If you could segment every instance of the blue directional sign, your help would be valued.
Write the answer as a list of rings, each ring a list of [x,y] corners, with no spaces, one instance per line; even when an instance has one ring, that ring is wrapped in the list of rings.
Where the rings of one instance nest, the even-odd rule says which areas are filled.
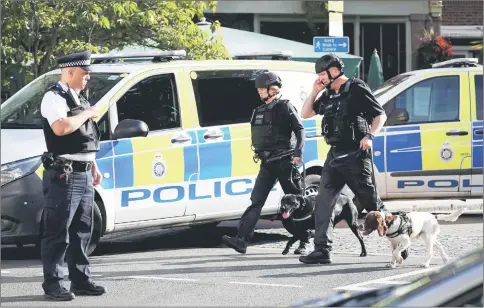
[[[314,37],[313,42],[314,52],[328,52],[349,53],[350,48],[349,45],[349,37]]]

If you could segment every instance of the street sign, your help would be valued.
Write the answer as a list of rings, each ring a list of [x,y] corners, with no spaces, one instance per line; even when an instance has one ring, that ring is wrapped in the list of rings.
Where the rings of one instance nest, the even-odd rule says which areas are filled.
[[[315,52],[328,52],[349,53],[350,48],[349,47],[349,37],[313,37],[313,46]]]

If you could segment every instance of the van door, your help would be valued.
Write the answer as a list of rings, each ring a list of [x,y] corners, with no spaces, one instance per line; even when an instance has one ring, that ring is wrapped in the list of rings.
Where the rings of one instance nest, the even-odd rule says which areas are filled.
[[[388,198],[448,197],[466,195],[460,189],[459,181],[461,173],[468,171],[471,163],[469,158],[471,151],[470,144],[470,115],[468,74],[455,72],[440,72],[425,76],[405,89],[384,105],[388,117],[385,127],[385,148],[387,188]]]
[[[191,180],[198,171],[198,159],[196,147],[196,135],[188,130],[192,124],[190,110],[180,103],[184,100],[184,90],[180,85],[180,73],[151,73],[150,77],[145,75],[132,81],[125,87],[126,91],[112,108],[116,108],[114,123],[118,123],[126,119],[134,119],[143,121],[148,125],[149,131],[148,136],[117,140],[113,142],[114,164],[115,177],[114,183],[118,206],[116,210],[116,223],[123,223],[183,216],[186,209],[188,197],[188,188]]]
[[[483,76],[482,72],[472,71],[470,75],[471,103],[472,123],[472,174],[470,182],[463,182],[462,185],[470,190],[473,197],[483,197]]]
[[[196,220],[215,219],[220,220],[239,217],[250,204],[250,197],[259,169],[259,163],[254,162],[251,146],[250,121],[253,110],[262,103],[254,86],[254,80],[257,75],[265,70],[238,68],[223,68],[214,70],[189,70],[190,81],[193,87],[196,103],[196,115],[199,127],[196,133],[198,146],[200,170],[194,190],[188,204],[186,215],[196,215]],[[263,209],[263,213],[278,204],[279,189],[277,188],[271,192]]]

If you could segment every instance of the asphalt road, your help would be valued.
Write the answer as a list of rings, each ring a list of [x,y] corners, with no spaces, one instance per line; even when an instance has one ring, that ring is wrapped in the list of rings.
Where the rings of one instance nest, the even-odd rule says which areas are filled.
[[[42,271],[40,261],[33,256],[33,248],[2,247],[2,286],[1,298],[2,306],[213,306],[289,306],[303,300],[326,296],[338,290],[359,290],[406,283],[442,265],[442,259],[436,254],[429,270],[418,267],[423,260],[423,246],[415,244],[410,251],[410,255],[401,268],[391,269],[384,268],[389,260],[389,245],[387,240],[373,235],[365,239],[369,256],[359,257],[360,247],[351,232],[343,226],[335,230],[335,244],[332,265],[305,265],[298,262],[298,257],[291,253],[285,256],[281,255],[288,233],[277,223],[260,222],[252,243],[245,256],[221,245],[220,240],[221,234],[235,234],[234,222],[227,222],[210,231],[187,228],[168,230],[149,230],[109,236],[101,244],[91,258],[93,276],[98,283],[107,287],[108,293],[100,297],[78,297],[72,302],[55,303],[44,301],[41,287]],[[483,234],[482,216],[461,217],[456,223],[442,223],[441,239],[450,257],[454,259],[482,245]],[[64,281],[67,288],[70,282]]]

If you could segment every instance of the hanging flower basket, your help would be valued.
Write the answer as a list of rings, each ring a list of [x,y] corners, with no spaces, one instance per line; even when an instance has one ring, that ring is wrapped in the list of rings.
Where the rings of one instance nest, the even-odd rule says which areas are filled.
[[[424,36],[420,38],[420,46],[417,50],[418,54],[419,69],[431,68],[432,64],[450,59],[452,55],[452,46],[450,42],[446,39],[440,35],[435,35],[432,29],[429,31],[424,31]]]

